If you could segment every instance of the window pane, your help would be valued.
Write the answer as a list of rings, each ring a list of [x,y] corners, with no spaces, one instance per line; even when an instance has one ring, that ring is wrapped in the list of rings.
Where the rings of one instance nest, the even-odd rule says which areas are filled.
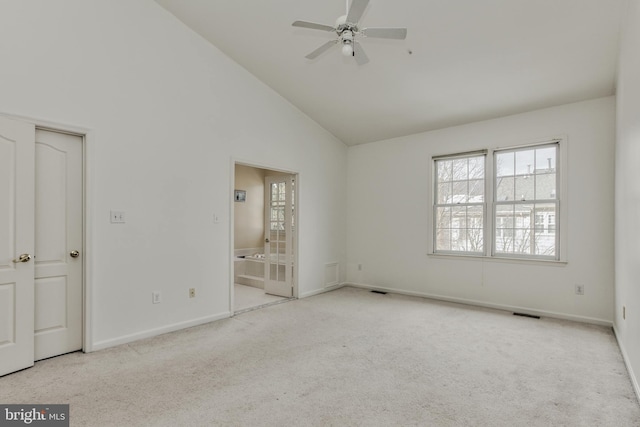
[[[494,244],[496,253],[509,253],[513,251],[514,226],[515,210],[515,205],[498,205],[496,208],[496,226],[494,240]]]
[[[536,204],[535,209],[536,214],[535,237],[535,255],[555,256],[556,252],[556,243],[555,226],[556,208],[556,204]]]
[[[515,179],[512,177],[502,177],[497,179],[495,201],[513,201],[515,197]]]
[[[453,160],[453,180],[466,180],[468,177],[468,161],[466,157],[462,159],[457,159]]]
[[[514,152],[508,153],[500,153],[496,155],[496,165],[497,177],[512,176],[514,175]]]
[[[484,202],[484,192],[485,188],[484,184],[484,180],[481,179],[469,180],[469,203],[480,203]]]
[[[515,229],[515,232],[513,244],[513,253],[522,255],[531,253],[531,231],[529,227],[525,229]]]
[[[484,223],[484,206],[469,206],[467,209],[467,228],[476,228],[483,229]]]
[[[544,173],[535,175],[536,189],[536,199],[542,200],[547,199],[556,199],[556,181],[557,177],[555,172],[548,173]]]
[[[484,206],[471,206],[467,208],[467,247],[469,251],[481,253],[484,251]]]
[[[440,207],[436,209],[436,228],[439,229],[447,228],[451,228],[451,207]]]
[[[526,175],[522,176],[517,176],[515,179],[515,196],[517,200],[524,201],[534,200],[535,196],[534,191],[534,186],[535,180],[533,175]]]
[[[548,232],[551,233],[555,233],[556,231],[556,215],[554,214],[549,214],[548,217]]]
[[[452,203],[466,203],[468,199],[468,181],[453,181],[453,194]]]
[[[436,240],[435,244],[436,248],[434,249],[437,251],[451,251],[451,233],[450,229],[438,229],[436,232]]]
[[[437,189],[438,187],[437,204],[447,204],[452,203],[452,182],[439,183]]]
[[[536,173],[543,172],[551,172],[556,170],[556,157],[557,145],[552,147],[548,147],[537,149],[535,154],[536,158]]]
[[[466,207],[452,207],[452,217],[451,221],[452,225],[451,228],[467,228],[466,221]]]
[[[484,171],[485,159],[483,155],[478,157],[469,158],[469,179],[477,179],[484,178]]]
[[[515,154],[516,156],[516,175],[529,175],[534,173],[534,150],[517,151]]]
[[[537,208],[536,210],[535,219],[535,233],[544,232],[545,224],[545,218],[544,214],[539,212]]]
[[[453,161],[449,160],[440,160],[436,162],[437,170],[437,177],[439,182],[452,181],[452,167]]]
[[[460,228],[455,228],[451,230],[452,232],[452,237],[451,242],[452,250],[457,251],[467,251],[466,240],[466,229]]]

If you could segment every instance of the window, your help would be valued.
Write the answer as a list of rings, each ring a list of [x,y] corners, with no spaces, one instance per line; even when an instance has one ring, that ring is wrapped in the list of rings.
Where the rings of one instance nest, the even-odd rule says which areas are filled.
[[[556,221],[560,206],[559,193],[559,140],[532,146],[439,157],[434,157],[434,174],[433,253],[469,255],[559,260],[559,236]],[[485,187],[489,186],[489,201],[485,196]],[[486,215],[492,216],[487,221]]]
[[[485,154],[473,154],[454,157],[447,157],[435,160],[435,202],[434,206],[435,232],[434,251],[441,253],[461,253],[484,254],[485,194]]]
[[[496,231],[493,242],[493,253],[497,255],[522,256],[540,258],[556,258],[557,242],[555,227],[545,229],[545,219],[555,215],[558,210],[557,189],[557,144],[553,144],[510,150],[494,151],[495,178],[494,183],[494,218],[496,218]],[[511,229],[508,236],[502,230],[498,232],[498,218],[511,219],[509,223],[503,226]]]

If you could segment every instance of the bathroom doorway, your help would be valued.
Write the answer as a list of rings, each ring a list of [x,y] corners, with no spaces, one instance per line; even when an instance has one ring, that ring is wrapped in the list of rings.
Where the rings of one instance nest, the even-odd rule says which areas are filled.
[[[235,162],[234,167],[232,216],[233,220],[232,237],[233,281],[230,294],[231,310],[235,314],[286,301],[297,296],[296,270],[297,242],[296,174]]]

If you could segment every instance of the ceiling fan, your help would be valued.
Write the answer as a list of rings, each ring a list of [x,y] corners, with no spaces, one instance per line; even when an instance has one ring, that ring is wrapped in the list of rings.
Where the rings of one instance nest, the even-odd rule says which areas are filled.
[[[331,32],[336,31],[338,38],[328,42],[306,55],[306,59],[314,59],[338,43],[342,44],[342,54],[345,56],[351,56],[355,58],[356,62],[360,65],[367,63],[369,60],[356,37],[369,37],[401,40],[406,38],[407,32],[407,28],[360,28],[358,24],[370,0],[352,0],[351,7],[348,7],[348,0],[347,0],[347,14],[339,17],[336,21],[335,26],[327,25],[304,21],[297,21],[293,22],[292,26]]]

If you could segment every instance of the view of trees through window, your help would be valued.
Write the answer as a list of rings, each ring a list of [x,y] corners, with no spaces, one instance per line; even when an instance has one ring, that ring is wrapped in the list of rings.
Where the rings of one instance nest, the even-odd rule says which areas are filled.
[[[436,177],[437,175],[435,218],[436,247],[438,251],[446,251],[480,253],[484,253],[485,167],[485,155],[478,156],[436,160]]]
[[[558,240],[556,222],[559,204],[557,196],[558,178],[557,172],[558,143],[525,148],[493,151],[494,170],[487,173],[485,153],[440,158],[435,160],[434,235],[434,253],[448,253],[485,254],[487,234],[491,236],[492,255],[538,258],[557,258]],[[486,200],[486,182],[491,182],[493,200]],[[487,211],[492,216],[487,224]]]

